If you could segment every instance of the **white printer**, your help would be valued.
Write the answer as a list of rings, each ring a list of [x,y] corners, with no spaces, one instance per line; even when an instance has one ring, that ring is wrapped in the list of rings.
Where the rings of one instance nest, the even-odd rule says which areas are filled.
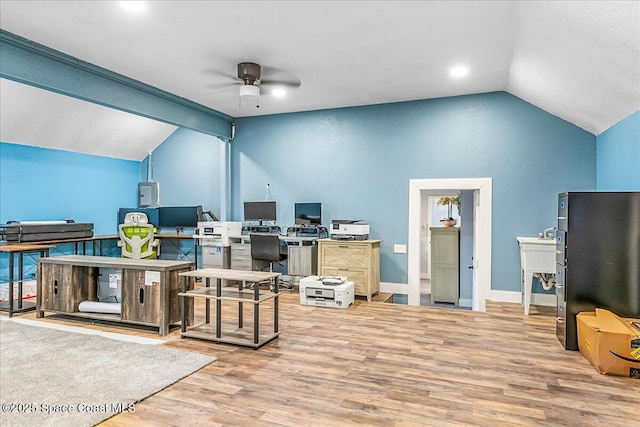
[[[230,237],[241,237],[242,229],[242,222],[211,221],[209,222],[198,222],[196,233],[193,237],[199,240],[200,244],[204,246],[230,246]]]
[[[307,305],[338,308],[346,308],[354,303],[354,282],[347,281],[347,277],[335,276],[319,276],[310,276],[300,279],[299,286],[300,304]]]
[[[198,222],[198,225],[193,236],[201,248],[202,267],[207,268],[230,268],[230,238],[237,237],[241,237],[242,229],[242,222],[212,221],[210,222]]]
[[[330,230],[330,238],[336,240],[367,240],[369,237],[369,224],[361,224],[359,220],[332,220]]]

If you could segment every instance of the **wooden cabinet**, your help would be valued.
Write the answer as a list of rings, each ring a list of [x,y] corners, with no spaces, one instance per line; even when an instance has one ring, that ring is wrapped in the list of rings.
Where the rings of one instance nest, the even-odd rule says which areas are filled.
[[[41,309],[66,313],[70,313],[78,311],[78,305],[83,301],[90,299],[90,288],[93,299],[95,299],[95,287],[97,283],[94,269],[90,267],[74,267],[70,265],[53,264],[47,268],[44,268],[38,278],[41,279],[43,289],[36,294],[40,297]],[[73,285],[81,281],[90,282],[93,286],[79,286]]]
[[[345,276],[354,283],[354,295],[359,296],[366,296],[368,301],[371,301],[371,297],[379,292],[380,284],[380,240],[346,241],[327,239],[319,239],[318,244],[318,274],[322,276],[326,275]]]
[[[459,301],[459,233],[460,229],[456,227],[434,227],[430,229],[431,233],[431,261],[432,265],[431,282],[432,301],[452,303],[458,305]]]
[[[91,256],[71,255],[38,259],[37,317],[43,317],[45,310],[80,317],[158,327],[160,336],[168,333],[169,325],[182,321],[180,302],[178,295],[181,287],[179,273],[193,270],[193,263],[181,261],[155,260],[137,260],[122,258]],[[102,270],[114,270],[121,271],[121,314],[81,312],[77,309],[82,301],[97,301],[98,278]],[[193,300],[186,311],[187,322],[193,322]],[[186,287],[193,288],[193,279]]]
[[[316,244],[312,246],[290,245],[288,247],[288,274],[296,276],[308,276],[317,274],[317,267],[318,253]]]

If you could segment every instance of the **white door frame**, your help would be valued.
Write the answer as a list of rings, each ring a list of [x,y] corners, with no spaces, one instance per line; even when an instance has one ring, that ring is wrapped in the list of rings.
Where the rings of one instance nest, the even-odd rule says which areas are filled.
[[[408,305],[420,305],[420,235],[421,213],[421,190],[445,190],[449,189],[464,190],[476,190],[478,196],[474,198],[476,205],[474,209],[474,259],[473,263],[474,271],[473,296],[472,307],[473,311],[486,311],[486,300],[490,299],[491,290],[492,208],[492,178],[458,178],[454,179],[411,179],[409,183],[409,216],[408,239]]]

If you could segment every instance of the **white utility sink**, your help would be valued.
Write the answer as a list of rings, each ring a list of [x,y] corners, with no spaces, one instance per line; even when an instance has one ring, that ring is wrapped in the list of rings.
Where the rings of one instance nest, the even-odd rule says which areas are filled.
[[[556,271],[556,241],[552,238],[524,237],[516,237],[520,247],[521,259],[521,280],[523,292],[524,315],[528,315],[531,298],[531,290],[533,277],[534,273],[545,273],[554,274]]]

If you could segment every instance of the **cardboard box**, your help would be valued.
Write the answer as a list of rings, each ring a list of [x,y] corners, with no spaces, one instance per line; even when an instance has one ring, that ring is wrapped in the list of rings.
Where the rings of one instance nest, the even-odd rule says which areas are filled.
[[[580,351],[589,362],[602,374],[615,375],[636,378],[640,378],[640,319],[622,319],[610,311],[596,308],[595,312],[582,312],[577,315],[578,344]]]

